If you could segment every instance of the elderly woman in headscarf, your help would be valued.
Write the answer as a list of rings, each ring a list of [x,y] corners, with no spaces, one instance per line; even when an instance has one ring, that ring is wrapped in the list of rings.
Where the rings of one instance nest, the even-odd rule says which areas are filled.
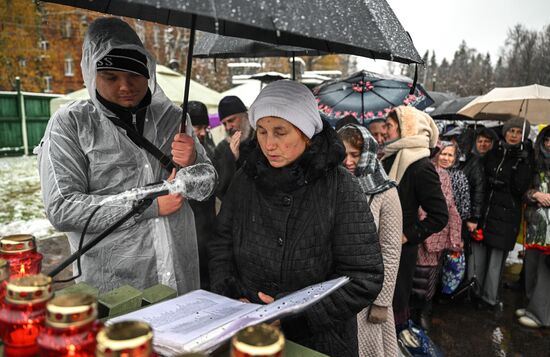
[[[443,230],[428,237],[419,247],[411,304],[415,311],[414,318],[426,331],[430,329],[432,301],[437,287],[442,268],[442,257],[445,250],[461,251],[463,247],[461,230],[462,220],[469,217],[469,205],[470,201],[468,183],[464,173],[455,167],[459,152],[456,144],[451,142],[441,142],[437,145],[439,150],[432,160],[440,179],[442,191],[445,197],[449,216],[448,222]],[[420,217],[423,220],[426,214],[421,208]]]
[[[516,310],[516,315],[520,324],[531,328],[550,327],[550,236],[549,232],[550,224],[550,126],[546,126],[538,135],[535,145],[535,174],[531,187],[526,193],[524,198],[528,205],[525,211],[525,216],[527,223],[527,231],[525,244],[526,250],[524,265],[525,265],[525,290],[529,302],[526,308]]]
[[[447,205],[441,189],[439,177],[429,158],[431,149],[437,144],[438,130],[432,118],[413,107],[399,106],[389,113],[386,123],[387,127],[387,137],[382,162],[385,170],[389,173],[389,177],[398,183],[398,190],[403,216],[402,250],[393,301],[393,306],[396,324],[399,328],[407,322],[409,315],[409,300],[411,292],[418,251],[418,245],[431,235],[442,230],[446,226],[448,218]],[[421,206],[428,216],[423,220],[419,219],[418,211]]]
[[[402,222],[402,213],[395,182],[388,177],[377,157],[378,145],[375,139],[365,127],[355,124],[348,124],[337,132],[346,149],[346,157],[343,163],[350,173],[356,176],[370,204],[370,208],[377,226],[384,264],[384,280],[381,292],[370,307],[360,312],[357,318],[358,326],[359,356],[381,356],[392,357],[398,355],[398,347],[391,303],[393,298],[401,248]]]
[[[334,130],[321,120],[314,97],[307,87],[294,81],[277,81],[265,87],[249,109],[249,120],[255,130],[257,142],[243,166],[235,175],[223,202],[209,247],[211,287],[215,293],[259,303],[266,303],[307,286],[341,276],[351,277],[350,282],[304,312],[281,319],[282,329],[288,339],[331,356],[358,356],[356,315],[375,300],[382,286],[383,276],[383,264],[375,224],[366,197],[352,175],[340,165],[344,157],[345,151]]]

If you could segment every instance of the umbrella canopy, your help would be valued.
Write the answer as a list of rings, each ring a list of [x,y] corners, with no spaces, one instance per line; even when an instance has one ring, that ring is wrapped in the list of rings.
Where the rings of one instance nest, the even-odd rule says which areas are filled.
[[[512,117],[520,117],[526,119],[532,124],[550,124],[550,87],[535,84],[530,86],[499,88],[495,88],[483,96],[476,98],[457,113],[473,119],[478,120],[491,118],[501,120],[505,120]]]
[[[428,95],[434,100],[434,103],[429,107],[434,109],[440,106],[443,102],[454,99],[458,96],[455,95],[450,93],[434,91],[427,91]]]
[[[414,106],[422,111],[434,102],[421,85],[416,84],[413,94],[409,94],[414,83],[411,79],[401,76],[386,75],[365,71],[360,71],[345,79],[332,81],[315,88],[314,94],[318,103],[319,110],[327,120],[334,121],[351,114],[361,122],[382,118],[394,107],[404,104]]]
[[[202,32],[198,35],[193,56],[199,58],[238,58],[261,57],[283,57],[306,56],[317,56],[326,55],[323,51],[292,46],[278,45],[246,39],[219,35]]]
[[[448,100],[442,103],[436,109],[429,114],[435,119],[461,120],[465,120],[470,119],[463,115],[457,114],[459,110],[479,96],[469,96],[467,97],[462,97],[454,99]]]
[[[324,0],[312,1],[270,0],[255,1],[245,0],[183,0],[49,0],[48,1],[111,14],[130,17],[170,25],[186,27],[227,36],[240,37],[271,43],[318,49],[328,53],[345,53],[406,63],[422,63],[422,59],[416,50],[411,39],[385,0],[343,1]]]

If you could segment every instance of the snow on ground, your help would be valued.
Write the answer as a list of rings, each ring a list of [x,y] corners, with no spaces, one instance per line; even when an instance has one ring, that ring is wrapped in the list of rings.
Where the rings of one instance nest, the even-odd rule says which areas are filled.
[[[0,235],[21,233],[22,234],[33,234],[38,239],[45,238],[57,234],[55,230],[46,219],[41,198],[40,187],[36,156],[21,156],[19,157],[4,157],[0,158]]]

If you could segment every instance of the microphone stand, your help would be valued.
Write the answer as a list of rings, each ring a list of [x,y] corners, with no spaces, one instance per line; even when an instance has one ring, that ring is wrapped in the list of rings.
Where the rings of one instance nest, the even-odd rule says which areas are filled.
[[[47,275],[53,278],[68,266],[88,251],[95,246],[106,237],[118,228],[134,215],[141,214],[153,203],[153,199],[143,199],[134,203],[132,209],[126,214],[121,218],[115,222],[109,227],[102,232],[97,236],[85,244],[82,249],[78,250],[70,256],[55,268]]]

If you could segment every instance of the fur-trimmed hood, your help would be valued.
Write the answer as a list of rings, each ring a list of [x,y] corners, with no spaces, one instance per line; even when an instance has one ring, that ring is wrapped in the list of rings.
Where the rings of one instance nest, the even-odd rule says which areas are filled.
[[[403,138],[419,135],[427,136],[429,140],[429,147],[434,148],[437,143],[439,135],[439,131],[433,119],[427,114],[413,107],[400,105],[394,109],[398,117],[401,136]]]

